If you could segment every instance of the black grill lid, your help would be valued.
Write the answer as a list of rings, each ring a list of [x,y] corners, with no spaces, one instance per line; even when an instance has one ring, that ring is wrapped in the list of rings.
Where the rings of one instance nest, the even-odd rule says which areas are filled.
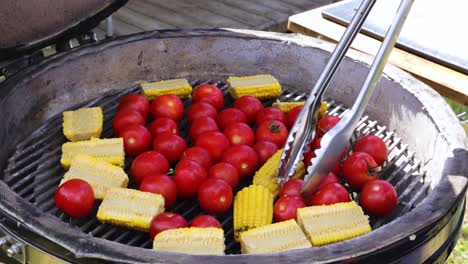
[[[60,0],[2,0],[0,3],[0,30],[1,34],[0,43],[0,60],[8,58],[16,57],[22,53],[43,47],[57,41],[62,38],[66,38],[75,34],[83,33],[92,29],[101,21],[125,4],[128,0],[82,0],[78,1]]]

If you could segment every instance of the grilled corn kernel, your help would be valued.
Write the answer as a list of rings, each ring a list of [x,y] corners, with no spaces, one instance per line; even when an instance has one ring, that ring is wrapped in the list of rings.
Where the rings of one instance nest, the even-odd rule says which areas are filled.
[[[68,168],[71,164],[71,160],[78,154],[84,154],[92,156],[100,160],[106,161],[114,165],[123,166],[125,157],[123,142],[123,138],[100,139],[92,138],[88,141],[70,142],[62,144],[62,152],[61,163],[64,168]]]
[[[191,228],[180,228],[167,230],[162,232],[155,236],[153,243],[153,249],[157,250],[190,254],[209,255],[224,255],[225,246],[224,241],[224,234],[223,229],[211,227],[209,228],[189,227]]]
[[[268,253],[274,253],[294,249],[299,249],[308,248],[312,246],[294,219],[267,225],[240,233],[241,253],[245,254]]]
[[[153,218],[164,211],[164,199],[162,195],[148,192],[143,192],[135,189],[113,188],[108,191],[101,204],[97,213],[98,220],[102,222],[126,227],[142,231],[148,231]]]
[[[273,103],[272,106],[277,108],[282,111],[282,112],[287,113],[292,109],[298,106],[303,106],[305,102],[304,101],[298,102],[283,102],[277,101]]]
[[[186,79],[173,79],[169,80],[165,80],[156,82],[141,83],[140,86],[141,86],[143,91],[143,95],[149,100],[153,100],[154,98],[162,95],[171,94],[176,95],[183,99],[190,97],[192,92],[192,88]]]
[[[314,247],[345,240],[353,238],[367,233],[371,231],[371,228],[368,222],[368,217],[364,213],[361,207],[353,201],[345,203],[339,203],[331,205],[313,206],[298,209],[297,214],[298,223]]]
[[[279,97],[282,91],[281,86],[277,79],[272,76],[273,75],[266,74],[260,75],[241,77],[229,77],[227,80],[229,87],[229,91],[231,95],[235,100],[243,96],[254,96],[260,99],[264,99],[275,98]]]
[[[253,184],[261,185],[267,187],[275,197],[279,192],[280,187],[276,180],[276,176],[278,171],[279,164],[282,152],[282,149],[280,149],[271,157],[267,161],[255,174],[253,178]],[[305,167],[303,162],[301,161],[298,166],[293,176],[291,177],[292,179],[303,178],[305,174]]]
[[[328,108],[328,103],[324,101],[321,104],[320,108],[319,109],[318,117],[319,119],[325,116],[327,112]]]
[[[234,202],[233,216],[234,224],[234,236],[236,241],[238,241],[240,232],[242,232],[254,228],[263,226],[272,223],[273,209],[273,196],[267,188],[261,185],[251,185],[240,190],[235,197]]]
[[[63,132],[66,138],[71,141],[75,141],[88,140],[92,137],[100,137],[102,132],[103,122],[103,113],[101,107],[95,107],[91,108],[83,108],[72,111],[67,111],[63,112]]]
[[[129,180],[127,176],[122,168],[111,164],[105,161],[100,160],[88,155],[78,154],[72,159],[70,168],[68,172],[66,172],[60,184],[68,180],[77,178],[85,180],[92,186],[94,193],[96,199],[102,200],[109,189],[113,187],[121,187],[126,188]]]

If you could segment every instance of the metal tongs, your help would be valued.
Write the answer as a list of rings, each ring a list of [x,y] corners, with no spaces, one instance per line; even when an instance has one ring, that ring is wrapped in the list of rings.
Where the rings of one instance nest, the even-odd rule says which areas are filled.
[[[323,136],[321,140],[321,148],[315,150],[316,157],[312,159],[312,164],[307,170],[302,191],[303,196],[308,197],[314,194],[323,179],[332,169],[341,156],[344,148],[349,142],[355,128],[360,119],[375,88],[381,76],[384,67],[400,32],[414,0],[402,0],[394,18],[377,53],[355,102],[350,110],[345,112],[340,122]],[[309,150],[307,145],[314,138],[318,112],[322,101],[322,97],[328,86],[335,72],[371,10],[377,0],[363,0],[331,56],[328,62],[310,93],[295,123],[290,132],[283,150],[277,176],[277,182],[282,186],[293,174],[305,152]]]

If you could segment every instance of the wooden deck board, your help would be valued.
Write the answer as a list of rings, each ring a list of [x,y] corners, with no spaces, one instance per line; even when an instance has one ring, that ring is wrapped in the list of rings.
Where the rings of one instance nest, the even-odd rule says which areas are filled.
[[[286,25],[289,16],[317,7],[335,2],[338,0],[221,0],[131,0],[113,15],[114,21],[114,35],[124,35],[143,31],[161,29],[188,28],[219,28],[224,27],[248,29],[280,31],[286,31]],[[105,21],[98,28],[100,31],[98,35],[103,36],[102,31],[105,31]]]

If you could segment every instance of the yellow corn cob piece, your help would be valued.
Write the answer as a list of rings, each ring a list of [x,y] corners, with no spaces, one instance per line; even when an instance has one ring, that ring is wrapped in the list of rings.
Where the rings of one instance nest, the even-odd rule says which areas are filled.
[[[223,229],[211,227],[209,228],[189,227],[191,228],[184,228],[170,229],[162,232],[155,236],[153,243],[153,249],[157,250],[182,253],[204,255],[224,255],[225,246],[224,241],[224,234]]]
[[[117,165],[122,167],[124,163],[125,156],[123,142],[123,138],[100,139],[92,138],[88,141],[70,142],[64,143],[62,146],[62,152],[61,163],[64,168],[68,168],[71,164],[71,160],[78,154],[83,154],[92,156],[100,160],[106,161],[112,164]]]
[[[153,218],[164,211],[164,199],[162,195],[148,192],[143,192],[135,189],[117,188],[113,188],[108,191],[101,204],[98,210],[97,215],[98,220],[102,222],[126,227],[142,231],[148,231]]]
[[[305,102],[304,101],[298,102],[283,102],[277,101],[273,103],[272,106],[277,108],[283,112],[286,113],[290,112],[289,111],[297,106],[303,106]]]
[[[265,74],[263,75],[259,75],[240,77],[229,77],[227,81],[229,85],[229,91],[231,95],[235,100],[243,96],[254,96],[260,99],[276,98],[280,96],[282,90],[280,84],[276,78],[269,74]]]
[[[102,132],[103,120],[103,113],[101,107],[95,107],[91,108],[83,108],[72,111],[67,111],[63,112],[63,132],[65,136],[68,140],[73,141],[87,140],[93,137],[100,137]]]
[[[321,105],[319,109],[318,117],[319,119],[325,116],[327,112],[328,104],[326,101],[323,101],[321,104]]]
[[[271,253],[281,252],[287,250],[308,248],[312,246],[294,219],[267,225],[240,233],[241,253],[246,254]]]
[[[345,203],[339,203],[331,205],[313,206],[298,209],[297,214],[298,223],[311,242],[313,246],[318,246],[345,240],[353,238],[367,233],[371,231],[371,228],[368,222],[368,218],[364,213],[361,207],[353,201]]]
[[[93,188],[95,199],[102,200],[109,189],[113,187],[121,187],[126,188],[129,180],[127,176],[122,168],[111,164],[105,161],[100,160],[88,155],[78,154],[72,159],[70,168],[68,172],[66,172],[60,184],[74,178],[82,179],[88,182]]]
[[[235,197],[234,202],[233,216],[234,224],[234,236],[236,241],[238,241],[240,232],[241,232],[254,228],[263,226],[272,223],[273,209],[273,196],[267,188],[261,185],[251,185],[240,190]]]
[[[261,185],[267,187],[270,191],[275,197],[278,195],[280,188],[279,184],[276,181],[276,177],[279,164],[282,152],[283,149],[279,149],[272,157],[270,157],[267,161],[255,174],[253,178],[253,184]],[[291,179],[303,178],[305,174],[305,165],[301,160],[294,174]]]
[[[156,82],[141,83],[140,86],[141,86],[143,91],[143,95],[149,100],[153,100],[155,97],[167,94],[171,94],[176,95],[183,99],[190,97],[192,92],[192,88],[186,79],[173,79],[169,80],[165,80]]]

